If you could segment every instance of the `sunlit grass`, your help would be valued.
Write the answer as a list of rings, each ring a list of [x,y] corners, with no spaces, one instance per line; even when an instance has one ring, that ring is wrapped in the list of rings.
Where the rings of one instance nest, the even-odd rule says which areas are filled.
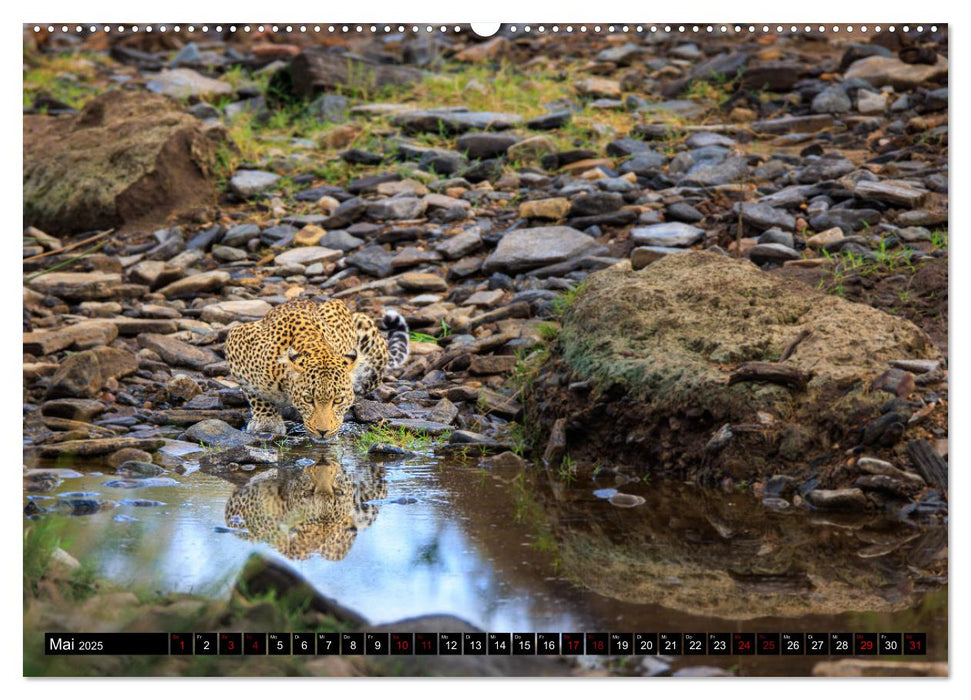
[[[93,83],[99,77],[100,69],[112,62],[108,57],[98,53],[81,52],[34,56],[34,65],[23,73],[23,106],[31,106],[38,97],[45,95],[65,103],[75,108],[80,108],[90,99],[104,91],[104,87]]]

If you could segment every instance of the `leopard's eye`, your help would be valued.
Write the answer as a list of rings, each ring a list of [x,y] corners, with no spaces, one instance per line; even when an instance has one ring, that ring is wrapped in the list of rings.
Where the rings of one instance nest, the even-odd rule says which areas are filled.
[[[303,396],[302,399],[305,403],[313,403],[313,396],[308,394]]]

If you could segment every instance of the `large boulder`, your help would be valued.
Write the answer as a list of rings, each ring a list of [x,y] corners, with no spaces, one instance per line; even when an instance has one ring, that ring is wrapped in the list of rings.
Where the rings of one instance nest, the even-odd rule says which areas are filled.
[[[876,419],[893,394],[871,389],[871,381],[889,368],[889,360],[936,357],[938,353],[927,336],[909,321],[764,273],[751,263],[710,253],[669,255],[635,272],[627,261],[592,274],[564,317],[559,340],[533,388],[526,410],[548,431],[559,417],[567,419],[568,452],[581,459],[586,450],[593,461],[606,455],[643,471],[671,471],[702,480],[730,477],[751,480],[782,470],[794,473],[827,464],[833,471],[821,471],[822,484],[837,484],[845,450],[862,442],[863,426]],[[578,381],[592,389],[588,397],[563,388]],[[795,343],[786,359],[782,354]]]
[[[177,102],[163,96],[112,89],[89,102],[76,116],[25,115],[23,122],[23,148],[24,222],[52,233],[72,233],[140,224],[163,223],[170,215],[186,212],[215,202],[216,189],[211,176],[217,148],[227,140],[221,127],[209,127],[185,112]]]

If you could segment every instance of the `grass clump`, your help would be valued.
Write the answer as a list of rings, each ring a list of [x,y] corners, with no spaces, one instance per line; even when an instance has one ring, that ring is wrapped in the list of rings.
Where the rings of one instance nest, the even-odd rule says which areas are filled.
[[[354,437],[354,446],[357,451],[363,454],[367,453],[374,444],[388,444],[412,451],[423,451],[427,450],[440,439],[446,439],[445,435],[433,437],[423,430],[410,430],[406,428],[395,428],[382,423],[369,428],[366,432]]]

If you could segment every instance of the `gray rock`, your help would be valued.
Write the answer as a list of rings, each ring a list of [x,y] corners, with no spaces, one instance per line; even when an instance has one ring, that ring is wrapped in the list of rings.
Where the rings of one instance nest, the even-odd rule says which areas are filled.
[[[570,217],[593,216],[609,213],[620,209],[624,203],[623,195],[610,192],[599,192],[588,194],[580,195],[573,199],[568,213]]]
[[[457,152],[439,149],[427,149],[422,155],[419,160],[419,168],[422,170],[435,173],[442,176],[449,176],[459,172],[467,166],[468,161],[462,154]]]
[[[829,157],[823,156],[796,172],[796,181],[800,184],[811,184],[827,180],[834,180],[852,172],[856,169],[853,163],[841,156]]]
[[[233,444],[231,445],[217,445],[228,449],[218,451],[208,452],[199,458],[200,469],[204,472],[217,472],[221,471],[230,464],[251,464],[270,465],[277,464],[279,459],[276,449],[267,449],[250,444]],[[221,439],[231,441],[238,439],[237,435],[222,435]],[[201,424],[196,424],[191,430]]]
[[[798,133],[809,133],[833,126],[835,121],[831,115],[824,114],[801,116],[790,116],[753,122],[750,127],[757,133],[775,134]]]
[[[254,224],[240,224],[230,228],[221,239],[220,244],[227,246],[243,246],[251,240],[260,236],[260,227]]]
[[[861,181],[856,183],[853,194],[862,199],[873,199],[895,205],[913,209],[919,207],[927,196],[928,192],[924,189],[903,181],[891,180],[884,180],[880,181]]]
[[[652,151],[650,144],[642,140],[626,138],[621,138],[608,143],[606,147],[606,152],[608,156],[615,157],[623,157],[649,153]]]
[[[374,277],[381,278],[389,276],[393,272],[392,263],[395,255],[386,250],[382,246],[372,245],[358,250],[345,258],[347,264],[353,266]]]
[[[185,110],[191,115],[201,120],[217,120],[220,116],[219,110],[214,106],[205,102],[199,102]]]
[[[303,246],[291,249],[279,254],[275,258],[275,263],[282,266],[291,264],[308,265],[319,262],[322,263],[333,262],[344,256],[342,250],[336,250],[320,246]]]
[[[693,169],[678,182],[682,185],[709,186],[723,185],[735,182],[747,176],[748,172],[745,158],[729,158],[720,163],[712,165],[704,165]]]
[[[811,108],[814,113],[841,113],[850,111],[852,108],[852,102],[849,96],[841,85],[834,85],[824,89],[813,98]]]
[[[370,202],[367,206],[367,215],[371,218],[377,220],[405,220],[419,218],[425,212],[426,204],[424,199],[413,197],[392,197],[392,198]]]
[[[758,238],[758,243],[762,244],[769,243],[773,243],[780,244],[788,248],[794,248],[794,238],[792,233],[786,232],[776,228],[770,228],[762,233]]]
[[[456,150],[465,153],[467,157],[474,160],[491,158],[504,155],[509,147],[520,141],[519,137],[507,134],[487,133],[469,133],[461,136],[456,140]]]
[[[863,115],[876,115],[883,114],[887,108],[887,97],[881,93],[874,92],[864,89],[860,89],[857,93],[857,110]]]
[[[621,66],[630,65],[634,58],[643,53],[646,49],[645,47],[631,42],[628,42],[620,46],[609,47],[602,50],[596,55],[596,60],[602,62],[611,62]]]
[[[907,242],[930,241],[933,239],[930,231],[924,227],[914,226],[916,227],[905,227],[896,230],[895,234],[902,240]]]
[[[731,148],[736,144],[735,140],[722,134],[711,132],[695,132],[685,141],[685,145],[690,149],[702,148],[709,146],[720,146],[726,148]]]
[[[218,246],[213,249],[212,254],[215,258],[222,262],[235,262],[246,259],[248,257],[247,253],[239,248],[228,246]]]
[[[230,181],[229,185],[232,192],[238,196],[244,198],[252,197],[274,187],[281,180],[280,176],[273,173],[256,170],[241,170],[236,172]]]
[[[597,247],[595,239],[575,229],[565,226],[551,226],[516,230],[505,234],[501,239],[496,249],[483,263],[483,272],[500,271],[510,273],[523,271],[565,261],[580,255]]]
[[[688,247],[701,242],[705,236],[704,230],[681,222],[669,222],[660,224],[632,229],[630,235],[633,242],[639,246],[680,247]]]
[[[473,228],[444,239],[436,244],[435,248],[446,260],[454,260],[470,254],[476,251],[482,244],[482,238],[477,228]]]
[[[307,109],[308,115],[320,122],[338,123],[342,123],[346,121],[348,117],[349,105],[348,99],[342,95],[329,93],[320,96],[315,99],[308,105]]]
[[[258,115],[256,120],[260,120],[259,113],[264,112],[267,107],[265,98],[260,96],[250,98],[241,100],[227,104],[224,108],[224,112],[227,119],[231,121],[241,114],[251,114]]]
[[[795,260],[801,257],[800,253],[793,249],[778,243],[760,243],[749,249],[749,256],[753,263],[760,265],[768,263],[782,263],[789,260]]]
[[[216,419],[207,419],[193,425],[180,436],[181,440],[211,447],[230,448],[251,444],[259,440],[257,436],[249,434],[234,428],[224,421]]]
[[[328,230],[332,230],[345,228],[353,223],[363,216],[368,207],[368,203],[364,200],[358,197],[354,197],[341,203],[335,211],[328,217],[321,222],[322,227]]]
[[[704,218],[704,214],[686,202],[676,202],[665,208],[665,218],[670,221],[675,221],[687,223],[696,223]]]
[[[519,115],[491,112],[461,112],[442,110],[427,110],[398,114],[392,117],[391,124],[410,134],[421,133],[438,134],[443,130],[449,133],[462,133],[475,130],[486,131],[499,131],[515,127],[522,123],[522,119]]]
[[[774,208],[764,203],[747,202],[734,204],[732,212],[737,215],[741,207],[741,216],[744,223],[755,227],[761,230],[776,227],[787,230],[793,230],[795,226],[795,217],[782,210]]]
[[[655,172],[667,163],[667,157],[662,154],[652,151],[640,153],[622,164],[618,171],[623,174],[630,173],[637,175],[649,175]]]
[[[185,68],[178,68],[170,70],[164,70],[146,82],[146,88],[150,91],[179,99],[204,98],[233,94],[234,90],[228,83],[206,77],[191,69]]]
[[[838,226],[847,234],[863,228],[864,224],[873,225],[879,223],[881,217],[880,212],[872,209],[831,209],[810,218],[810,226],[816,231],[823,231]]]
[[[138,337],[139,346],[152,350],[160,355],[164,361],[172,365],[187,366],[197,370],[201,370],[210,365],[220,362],[221,358],[212,351],[205,348],[191,345],[183,341],[168,336],[157,334],[143,334]]]
[[[364,240],[351,235],[344,230],[333,230],[324,235],[320,240],[319,244],[324,247],[345,252],[346,253],[364,245]]]
[[[639,270],[656,261],[671,254],[686,253],[691,252],[682,248],[655,246],[642,246],[634,248],[631,254],[631,265],[634,270]]]
[[[572,119],[572,113],[568,110],[562,110],[533,118],[526,122],[526,127],[533,130],[551,130],[560,128],[566,125]]]

